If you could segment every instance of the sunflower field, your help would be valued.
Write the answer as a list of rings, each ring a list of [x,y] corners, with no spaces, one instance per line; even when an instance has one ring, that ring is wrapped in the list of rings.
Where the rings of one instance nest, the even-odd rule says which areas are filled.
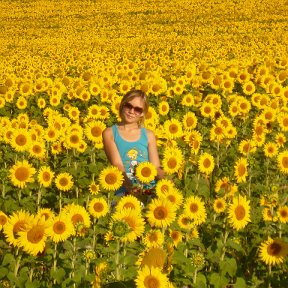
[[[138,288],[245,287],[278,288],[287,287],[288,277],[288,2],[284,0],[136,0],[1,0],[0,5],[0,157],[0,287],[134,287]],[[141,89],[148,95],[150,105],[144,125],[155,133],[162,167],[167,175],[151,190],[144,190],[142,185],[155,179],[154,165],[145,162],[138,166],[136,173],[140,183],[132,194],[119,198],[113,194],[122,185],[123,177],[120,171],[109,164],[103,149],[102,131],[119,120],[118,109],[122,96],[132,88]]]

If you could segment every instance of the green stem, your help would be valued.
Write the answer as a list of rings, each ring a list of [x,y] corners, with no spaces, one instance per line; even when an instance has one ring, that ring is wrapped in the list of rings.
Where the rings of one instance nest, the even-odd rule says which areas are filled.
[[[59,195],[59,210],[61,213],[62,207],[62,193],[60,190]]]
[[[74,278],[75,274],[75,269],[76,253],[77,248],[76,245],[76,240],[77,240],[75,236],[73,239],[72,259],[71,264],[71,269],[70,278]],[[74,282],[73,287],[77,287],[74,285],[76,285]]]
[[[120,255],[120,241],[121,240],[117,239],[117,245],[115,258],[116,270],[116,280],[119,281],[120,279],[120,267],[119,263]]]
[[[197,277],[197,273],[198,271],[196,268],[193,274],[193,284],[196,284]]]
[[[20,267],[21,257],[22,259],[22,254],[19,254],[19,248],[17,248],[16,252],[16,256],[17,256],[15,265],[14,270],[14,276],[17,277],[19,268]]]
[[[3,180],[2,183],[2,198],[5,199],[5,184]]]
[[[29,279],[31,283],[33,280],[33,276],[34,268],[31,268],[29,272]]]
[[[38,190],[37,201],[37,210],[38,212],[41,207],[40,203],[41,201],[42,192],[41,185]]]

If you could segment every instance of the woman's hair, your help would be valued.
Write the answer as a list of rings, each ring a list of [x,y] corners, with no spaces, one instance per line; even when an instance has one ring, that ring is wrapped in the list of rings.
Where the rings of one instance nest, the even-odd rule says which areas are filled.
[[[128,102],[137,97],[139,97],[143,99],[144,103],[144,109],[143,114],[140,118],[138,123],[140,126],[143,125],[145,118],[146,113],[148,112],[149,106],[149,102],[147,97],[145,93],[141,90],[134,89],[132,90],[131,90],[124,95],[122,99],[119,107],[119,111],[120,117],[121,117],[123,110],[124,105]]]

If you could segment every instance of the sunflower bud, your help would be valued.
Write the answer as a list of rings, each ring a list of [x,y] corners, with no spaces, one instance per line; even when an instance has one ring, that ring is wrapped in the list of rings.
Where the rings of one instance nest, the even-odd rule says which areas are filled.
[[[123,221],[115,221],[112,226],[112,229],[111,229],[113,236],[117,238],[118,237],[125,237],[129,232],[130,228],[127,222]]]

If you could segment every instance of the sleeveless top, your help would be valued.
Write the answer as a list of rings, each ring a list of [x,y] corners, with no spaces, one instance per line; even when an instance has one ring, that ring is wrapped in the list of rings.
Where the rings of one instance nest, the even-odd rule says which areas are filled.
[[[133,184],[137,184],[137,180],[135,176],[135,170],[138,164],[142,162],[146,162],[149,161],[148,150],[148,141],[147,132],[145,128],[141,128],[140,137],[137,141],[128,141],[122,138],[119,132],[117,124],[114,124],[112,127],[113,137],[123,163],[127,177],[131,180]],[[120,195],[125,193],[125,188],[121,187],[118,192],[117,190],[115,195]],[[154,180],[150,183],[154,186]]]

